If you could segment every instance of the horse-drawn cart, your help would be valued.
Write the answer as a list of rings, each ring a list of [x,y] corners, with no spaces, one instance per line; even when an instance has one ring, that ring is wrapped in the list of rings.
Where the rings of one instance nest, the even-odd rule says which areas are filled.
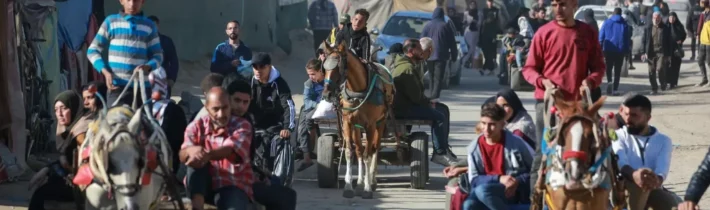
[[[429,157],[428,153],[429,135],[425,132],[420,131],[412,132],[400,138],[400,144],[397,143],[394,132],[390,130],[381,140],[381,149],[379,152],[378,164],[402,166],[409,165],[410,167],[411,186],[415,189],[424,189],[429,178]],[[317,170],[318,186],[322,188],[335,188],[339,178],[339,169],[343,148],[343,141],[339,138],[337,133],[322,133],[317,140]],[[397,130],[405,131],[404,125],[421,126],[421,125],[430,126],[431,121],[425,120],[397,120],[396,124],[402,128]],[[337,119],[318,119],[314,121],[320,126],[324,126],[337,128]]]

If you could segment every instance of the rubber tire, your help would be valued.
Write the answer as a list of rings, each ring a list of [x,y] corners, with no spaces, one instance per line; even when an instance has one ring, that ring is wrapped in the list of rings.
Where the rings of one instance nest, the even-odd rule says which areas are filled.
[[[337,135],[332,133],[326,133],[318,138],[317,145],[317,174],[318,184],[319,188],[334,188],[338,181],[338,167],[336,158],[335,154],[337,151],[334,145],[337,139]]]
[[[428,165],[429,161],[428,154],[428,147],[429,137],[426,133],[422,132],[415,132],[410,135],[409,139],[411,139],[410,148],[411,159],[410,166],[410,184],[413,189],[424,189],[428,180],[429,176],[429,170]]]

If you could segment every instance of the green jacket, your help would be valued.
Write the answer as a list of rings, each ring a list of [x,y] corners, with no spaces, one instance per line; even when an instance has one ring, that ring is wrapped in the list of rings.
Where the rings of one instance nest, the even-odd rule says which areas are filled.
[[[402,55],[397,55],[394,62],[392,71],[396,92],[394,103],[394,110],[406,110],[407,107],[418,105],[429,106],[430,100],[424,95],[423,74],[419,69],[418,65],[414,64],[410,58]]]

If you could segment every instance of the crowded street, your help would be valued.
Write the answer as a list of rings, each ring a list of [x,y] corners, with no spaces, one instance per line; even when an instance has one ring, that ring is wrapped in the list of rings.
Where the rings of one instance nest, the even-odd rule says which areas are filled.
[[[13,21],[0,20],[0,75],[9,89],[0,88],[0,113],[0,150],[0,210],[8,209],[111,209],[346,210],[392,209],[497,210],[604,210],[697,210],[710,208],[710,141],[710,84],[706,64],[710,67],[710,0],[618,0],[438,0],[423,0],[406,5],[402,0],[268,0],[276,6],[270,9],[241,0],[241,18],[212,16],[189,23],[212,31],[210,36],[182,32],[178,19],[146,0],[123,0],[107,3],[0,0],[1,7]],[[266,21],[255,21],[254,14],[264,15]],[[296,14],[303,19],[283,21]]]

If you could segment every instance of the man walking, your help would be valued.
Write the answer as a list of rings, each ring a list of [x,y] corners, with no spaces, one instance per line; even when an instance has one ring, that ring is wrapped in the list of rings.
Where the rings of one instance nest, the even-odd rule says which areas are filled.
[[[618,89],[621,72],[621,68],[624,61],[625,54],[629,51],[629,47],[631,39],[631,32],[625,20],[621,16],[621,8],[615,8],[613,11],[613,15],[603,23],[602,27],[599,34],[599,42],[602,43],[602,49],[604,53],[606,66],[607,82],[607,95],[618,95]],[[612,81],[612,75],[613,77],[613,84]]]
[[[487,7],[483,11],[483,17],[484,19],[481,28],[479,43],[479,46],[484,54],[485,62],[482,69],[489,71],[489,74],[492,74],[495,69],[497,42],[497,35],[502,33],[501,24],[499,20],[500,14],[499,9],[493,5],[493,0],[487,0]]]
[[[708,5],[709,1],[707,0],[701,0],[700,4],[704,9],[703,13],[700,14],[698,28],[698,37],[700,41],[700,45],[698,49],[698,63],[700,71],[702,78],[700,83],[696,84],[696,87],[709,87],[707,70],[705,64],[707,61],[709,66],[710,64],[710,24],[706,25],[708,19],[710,19],[710,5]]]
[[[686,22],[685,24],[688,37],[690,37],[691,41],[691,56],[690,61],[695,60],[696,56],[696,49],[698,46],[697,37],[699,32],[698,27],[701,23],[701,19],[700,18],[702,13],[704,9],[700,2],[701,1],[692,1],[694,2],[690,11],[688,12],[691,13],[687,15]]]
[[[597,34],[591,26],[575,20],[573,16],[578,4],[578,0],[553,0],[551,4],[555,20],[541,27],[533,38],[527,60],[522,73],[527,82],[535,86],[534,96],[537,101],[535,106],[537,133],[536,141],[540,140],[543,134],[545,104],[543,103],[544,93],[547,89],[556,88],[562,93],[566,100],[571,100],[578,97],[582,88],[594,89],[600,85],[605,71],[605,64],[602,58],[601,47],[597,39]],[[531,172],[539,170],[541,156],[539,142],[538,144]],[[535,183],[538,177],[538,173],[531,173],[531,189],[535,192]]]
[[[177,80],[178,73],[179,67],[179,62],[176,50],[176,48],[172,39],[162,33],[159,33],[160,42],[164,52],[164,59],[162,65],[166,72],[168,85],[167,96],[169,98],[171,94],[171,90]],[[157,16],[149,16],[148,18],[152,20],[155,24],[157,29],[158,27],[159,29],[160,21]]]
[[[87,56],[94,68],[106,78],[106,83],[108,91],[107,98],[108,107],[113,105],[127,85],[134,71],[140,69],[147,75],[152,71],[158,69],[163,60],[163,51],[161,46],[157,28],[153,22],[144,16],[141,10],[144,0],[119,0],[123,8],[120,13],[108,16],[103,22],[87,51]],[[132,91],[127,91],[120,100],[120,104],[132,105],[134,96]],[[104,53],[108,54],[107,61],[102,57]],[[146,87],[151,87],[147,79],[145,82]],[[140,103],[136,104],[142,104],[142,98],[138,97]],[[121,29],[119,30],[109,30],[111,29]]]
[[[309,6],[308,13],[308,19],[313,35],[314,52],[318,49],[321,43],[328,38],[328,36],[333,28],[338,26],[338,13],[336,7],[334,3],[327,0],[316,0]]]
[[[240,39],[240,22],[233,20],[227,23],[225,31],[228,38],[225,42],[219,44],[214,51],[210,67],[210,71],[214,73],[218,73],[226,76],[233,72],[236,72],[241,65],[241,60],[252,60],[252,53],[249,47],[246,46]],[[240,72],[245,80],[251,77],[251,73],[247,67],[244,72]]]
[[[660,82],[660,87],[661,91],[665,91],[667,86],[666,79],[666,74],[668,66],[668,63],[673,52],[673,45],[674,43],[671,36],[671,29],[662,21],[661,12],[657,11],[652,14],[652,21],[653,25],[646,28],[642,40],[642,60],[647,61],[649,65],[649,78],[652,90],[651,91],[652,95],[658,94],[658,82]]]
[[[421,33],[421,37],[430,37],[433,41],[433,52],[429,58],[427,64],[427,69],[429,72],[430,83],[429,88],[430,92],[429,96],[433,99],[438,99],[441,93],[443,80],[449,78],[444,78],[444,75],[447,63],[450,58],[454,62],[458,54],[456,46],[454,29],[447,24],[444,18],[444,11],[442,7],[437,7],[434,11],[430,22],[426,24]]]

